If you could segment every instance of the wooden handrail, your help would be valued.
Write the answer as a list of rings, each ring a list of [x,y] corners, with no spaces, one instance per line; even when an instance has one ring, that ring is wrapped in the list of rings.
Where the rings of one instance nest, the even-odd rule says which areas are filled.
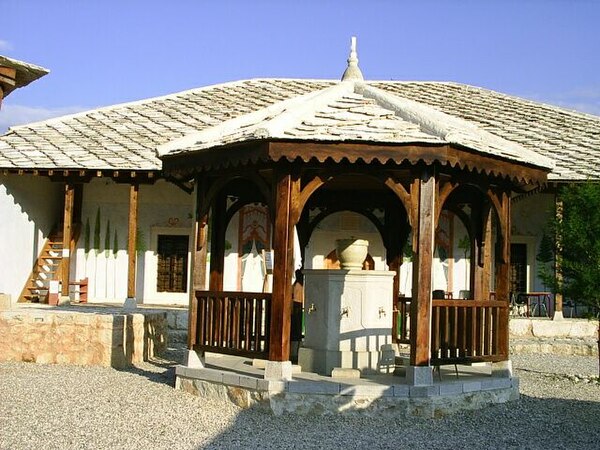
[[[453,300],[443,300],[432,300],[432,305],[439,307],[471,307],[475,308],[480,307],[504,307],[508,308],[509,306],[508,302],[498,301],[487,301],[465,300],[451,299]]]

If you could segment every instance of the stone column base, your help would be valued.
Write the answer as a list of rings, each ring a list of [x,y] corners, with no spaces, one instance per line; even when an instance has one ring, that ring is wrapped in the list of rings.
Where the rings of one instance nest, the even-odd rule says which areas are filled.
[[[504,361],[496,362],[492,363],[492,376],[500,378],[513,378],[513,369],[511,360],[506,360],[508,361]]]
[[[125,301],[123,305],[123,309],[126,310],[135,310],[137,307],[137,302],[135,298],[128,297]]]
[[[264,379],[269,380],[292,380],[292,365],[291,361],[266,361],[265,366]]]
[[[205,352],[198,352],[194,350],[188,350],[185,360],[185,366],[192,368],[205,368]]]
[[[407,384],[414,386],[418,386],[433,385],[433,371],[431,366],[406,366],[406,378]]]

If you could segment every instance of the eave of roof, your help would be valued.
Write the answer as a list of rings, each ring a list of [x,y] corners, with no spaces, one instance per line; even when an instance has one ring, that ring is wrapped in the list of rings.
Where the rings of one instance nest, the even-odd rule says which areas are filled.
[[[0,55],[0,66],[12,68],[16,70],[15,85],[11,87],[7,86],[4,93],[5,97],[14,90],[25,86],[49,73],[49,70],[39,66]]]

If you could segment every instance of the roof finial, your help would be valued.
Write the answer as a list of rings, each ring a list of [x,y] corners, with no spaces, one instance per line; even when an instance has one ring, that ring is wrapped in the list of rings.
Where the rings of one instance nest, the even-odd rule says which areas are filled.
[[[351,39],[351,46],[349,58],[347,59],[348,65],[342,77],[342,81],[349,80],[364,80],[362,73],[358,65],[358,59],[356,49],[356,37],[353,36]]]

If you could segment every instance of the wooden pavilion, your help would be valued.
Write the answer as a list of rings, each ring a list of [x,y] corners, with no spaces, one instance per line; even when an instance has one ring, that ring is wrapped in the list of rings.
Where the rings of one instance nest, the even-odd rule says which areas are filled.
[[[341,83],[317,92],[287,100],[167,144],[160,149],[164,171],[177,181],[195,180],[196,216],[194,283],[190,302],[189,349],[201,357],[205,351],[260,357],[284,368],[290,358],[290,335],[295,228],[303,251],[317,223],[331,213],[347,209],[363,215],[373,222],[382,236],[389,269],[396,272],[394,293],[398,293],[400,267],[405,246],[412,248],[413,262],[412,300],[396,299],[400,319],[410,317],[410,334],[403,319],[397,339],[410,344],[410,383],[428,384],[432,366],[451,363],[508,361],[510,214],[511,192],[522,192],[544,183],[552,164],[544,157],[435,109],[391,94],[363,83],[354,48]],[[272,293],[223,292],[225,232],[229,220],[242,206],[252,203],[267,204],[272,222],[273,282]],[[471,267],[470,288],[466,299],[432,298],[432,266],[436,228],[442,210],[452,211],[463,223],[470,237]],[[210,269],[208,290],[203,285],[203,263],[210,244]],[[273,372],[284,379],[287,375],[285,369]]]

